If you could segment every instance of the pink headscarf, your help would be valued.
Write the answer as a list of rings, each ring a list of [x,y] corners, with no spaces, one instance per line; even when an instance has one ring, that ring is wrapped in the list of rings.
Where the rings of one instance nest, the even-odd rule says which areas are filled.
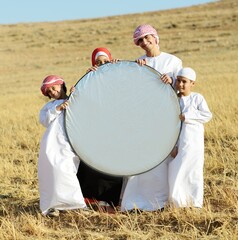
[[[112,59],[112,58],[111,54],[108,49],[104,48],[97,48],[93,51],[92,56],[92,60],[91,58],[92,62],[92,66],[93,66],[97,63],[96,62],[97,57],[103,55],[109,58],[110,62]]]
[[[48,96],[46,92],[48,88],[52,86],[57,85],[65,84],[65,81],[60,76],[54,75],[50,75],[46,77],[43,81],[41,87],[41,91],[43,95]]]
[[[137,46],[138,44],[138,40],[141,38],[145,37],[147,35],[153,35],[155,37],[157,45],[158,43],[159,37],[156,30],[150,25],[146,24],[142,25],[141,25],[136,28],[134,32],[133,39],[134,37],[134,42]]]

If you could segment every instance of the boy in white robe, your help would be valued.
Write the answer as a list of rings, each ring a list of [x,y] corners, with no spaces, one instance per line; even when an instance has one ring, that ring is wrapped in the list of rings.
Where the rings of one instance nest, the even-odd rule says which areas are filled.
[[[168,200],[169,193],[168,176],[168,163],[170,160],[171,156],[169,156],[158,166],[147,172],[134,176],[132,176],[128,179],[123,196],[121,206],[121,211],[127,211],[135,209],[150,211],[154,211],[159,209],[163,209]],[[160,79],[166,84],[170,84],[174,86],[177,74],[182,67],[182,60],[171,54],[160,51],[158,31],[150,25],[144,24],[139,26],[135,29],[133,38],[135,44],[145,51],[145,54],[135,61],[140,65],[144,65],[145,64],[153,68],[162,74]]]
[[[196,74],[194,70],[190,68],[182,68],[178,74],[176,82],[176,87],[179,93],[178,92],[181,110],[181,115],[179,116],[182,122],[182,128],[176,148],[173,150],[172,155],[176,156],[169,164],[169,199],[171,203],[178,207],[202,207],[203,203],[203,177],[204,155],[204,128],[203,124],[209,121],[213,117],[204,98],[201,94],[197,93],[191,91],[195,83],[196,78]]]
[[[47,103],[40,111],[40,123],[47,128],[40,144],[40,150],[38,164],[39,192],[40,190],[40,209],[44,215],[53,216],[57,216],[60,210],[74,209],[81,208],[85,208],[86,206],[81,190],[76,174],[80,162],[78,156],[75,155],[68,141],[64,126],[64,112],[68,105],[66,91],[65,82],[61,77],[54,75],[50,75],[45,78],[41,87],[42,94],[54,100]]]

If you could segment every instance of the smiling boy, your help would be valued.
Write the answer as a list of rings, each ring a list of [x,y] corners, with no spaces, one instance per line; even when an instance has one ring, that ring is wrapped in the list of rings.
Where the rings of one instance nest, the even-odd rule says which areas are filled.
[[[204,98],[200,93],[191,92],[195,84],[196,74],[192,68],[182,68],[178,74],[176,82],[181,110],[180,118],[182,122],[182,127],[179,139],[177,145],[172,154],[176,157],[169,163],[169,199],[171,203],[178,207],[202,207],[203,203],[203,177],[204,155],[204,128],[203,124],[209,121],[213,117]]]

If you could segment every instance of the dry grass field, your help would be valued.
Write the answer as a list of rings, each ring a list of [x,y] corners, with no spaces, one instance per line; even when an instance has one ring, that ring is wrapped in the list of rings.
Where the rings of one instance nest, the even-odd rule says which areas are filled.
[[[0,203],[0,239],[37,239],[84,239],[103,240],[116,239],[120,240],[131,239],[141,240],[150,239],[238,239],[238,93],[238,82],[237,78],[238,68],[238,0],[224,0],[192,7],[138,14],[84,20],[6,25],[0,25],[0,83],[2,88],[0,98]],[[37,165],[40,140],[45,129],[38,122],[39,111],[47,99],[42,96],[39,89],[43,78],[49,74],[57,74],[63,76],[69,86],[73,85],[85,72],[91,63],[90,58],[92,50],[96,47],[103,46],[109,48],[116,59],[134,60],[144,53],[141,49],[133,45],[132,36],[134,29],[142,23],[148,23],[156,27],[160,36],[160,50],[177,55],[183,60],[183,65],[192,67],[197,71],[198,79],[194,90],[203,94],[213,114],[213,118],[205,127],[205,193],[203,209],[178,209],[168,208],[161,212],[135,214],[123,213],[109,214],[96,211],[88,215],[75,211],[65,213],[54,219],[43,217],[39,210],[39,198],[37,172]]]

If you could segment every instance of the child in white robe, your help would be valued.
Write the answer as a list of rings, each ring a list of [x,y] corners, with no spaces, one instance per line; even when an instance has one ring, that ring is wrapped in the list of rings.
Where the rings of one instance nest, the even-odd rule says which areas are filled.
[[[39,192],[40,190],[40,209],[44,215],[53,216],[57,216],[60,210],[74,209],[81,208],[85,208],[86,206],[81,190],[76,174],[80,162],[79,159],[72,150],[67,138],[64,126],[64,112],[68,105],[67,99],[65,82],[61,77],[54,75],[50,75],[45,78],[41,87],[42,94],[54,100],[47,103],[40,111],[40,123],[47,128],[40,144],[40,150],[38,164]]]
[[[203,177],[204,155],[204,128],[203,124],[209,121],[213,117],[204,98],[201,94],[193,92],[192,91],[196,78],[196,74],[194,70],[190,68],[182,68],[178,74],[176,82],[176,87],[179,93],[178,92],[181,110],[180,118],[182,122],[182,128],[176,148],[173,150],[172,155],[176,156],[169,164],[169,201],[177,207],[202,207],[203,203]]]
[[[159,209],[163,209],[168,200],[169,193],[168,176],[168,163],[171,157],[169,155],[160,165],[149,171],[135,176],[132,176],[128,179],[123,196],[121,206],[121,211],[127,211],[135,209],[150,211],[154,211]],[[144,65],[145,64],[153,68],[162,74],[160,79],[166,84],[170,84],[174,86],[177,74],[182,67],[182,61],[177,57],[171,54],[160,51],[158,31],[150,25],[144,24],[137,27],[134,32],[134,43],[146,52],[145,54],[135,61],[140,65]]]

